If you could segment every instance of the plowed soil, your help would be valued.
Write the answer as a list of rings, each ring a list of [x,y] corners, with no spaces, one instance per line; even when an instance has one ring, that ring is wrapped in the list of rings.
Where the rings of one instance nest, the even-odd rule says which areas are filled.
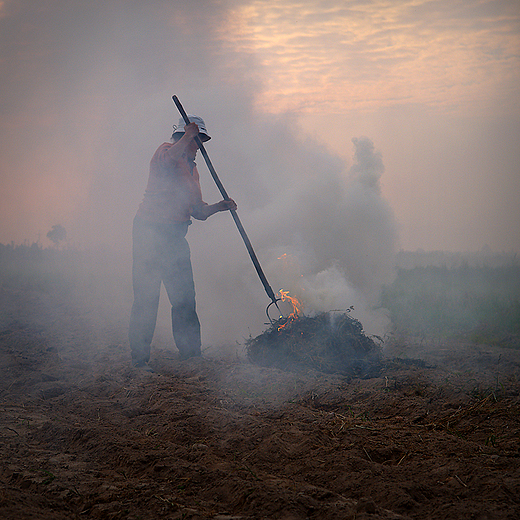
[[[241,355],[221,357],[218,351],[207,351],[204,359],[179,362],[174,347],[156,345],[151,362],[154,374],[130,368],[124,319],[116,320],[102,306],[87,300],[80,304],[68,298],[67,294],[6,290],[0,292],[1,327],[0,332],[0,519],[321,519],[520,519],[520,356],[517,350],[470,346],[462,343],[414,345],[394,342],[386,346],[383,367],[376,377],[361,379],[309,370],[284,371],[252,365]]]

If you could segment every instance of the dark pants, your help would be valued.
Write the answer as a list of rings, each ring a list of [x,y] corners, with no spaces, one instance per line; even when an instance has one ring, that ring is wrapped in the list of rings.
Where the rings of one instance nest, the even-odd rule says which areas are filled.
[[[161,284],[163,282],[172,307],[171,311],[173,336],[182,359],[201,355],[200,323],[196,312],[195,293],[189,246],[186,237],[189,222],[182,223],[158,224],[147,222],[136,216],[133,227],[133,279],[134,301],[131,313],[129,332],[129,338],[133,364],[138,365],[148,362],[150,355],[150,348],[156,324]]]

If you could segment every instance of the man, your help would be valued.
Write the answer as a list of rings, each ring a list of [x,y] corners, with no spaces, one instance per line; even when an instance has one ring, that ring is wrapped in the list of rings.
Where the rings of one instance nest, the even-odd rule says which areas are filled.
[[[204,142],[210,139],[203,118],[190,115],[188,125],[181,119],[172,136],[172,143],[163,143],[157,150],[151,160],[147,187],[133,224],[133,278],[134,300],[130,317],[129,337],[133,366],[149,369],[150,347],[156,325],[161,283],[165,286],[171,306],[173,336],[182,360],[201,355],[200,323],[196,311],[195,292],[189,245],[185,237],[192,218],[204,220],[215,213],[230,210],[235,210],[237,206],[233,200],[226,200],[210,205],[202,200],[198,171],[194,160],[199,147],[194,139],[196,135]]]

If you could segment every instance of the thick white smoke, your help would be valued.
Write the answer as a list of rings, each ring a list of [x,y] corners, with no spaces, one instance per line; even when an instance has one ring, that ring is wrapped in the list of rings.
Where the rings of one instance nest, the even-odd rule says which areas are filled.
[[[340,159],[324,152],[318,144],[304,139],[293,130],[294,125],[278,121],[274,126],[275,141],[269,129],[256,122],[251,128],[256,138],[265,148],[257,145],[257,155],[249,156],[249,164],[254,166],[254,171],[244,171],[231,164],[225,174],[234,188],[228,192],[238,201],[240,215],[270,283],[275,292],[282,288],[302,301],[307,314],[323,311],[354,309],[353,315],[360,319],[369,333],[382,334],[386,323],[384,315],[375,309],[382,284],[391,282],[397,245],[397,226],[391,209],[380,193],[380,178],[384,170],[381,155],[375,152],[373,143],[367,138],[354,139],[354,162],[349,171]],[[269,301],[231,219],[226,216],[218,216],[210,223],[192,226],[191,239],[195,266],[203,281],[198,284],[199,307],[207,335],[204,342],[226,343],[232,338],[239,342],[249,334],[255,335],[265,328],[266,317],[263,310]],[[211,252],[207,255],[196,253],[204,247]]]
[[[107,291],[103,298],[128,316],[131,303],[130,278],[131,223],[146,185],[149,160],[160,143],[168,140],[179,116],[170,97],[176,93],[187,111],[203,116],[213,137],[206,147],[227,190],[239,205],[239,214],[274,291],[282,288],[303,299],[308,312],[353,307],[369,331],[368,312],[376,301],[378,288],[390,275],[396,237],[395,221],[378,188],[383,165],[371,142],[363,137],[354,142],[354,166],[348,171],[348,165],[301,132],[297,114],[262,114],[254,109],[255,94],[262,90],[261,67],[254,54],[227,48],[225,32],[230,14],[225,3],[196,1],[183,3],[155,0],[144,2],[109,0],[87,4],[79,0],[2,2],[0,44],[5,58],[0,64],[2,75],[1,167],[0,186],[4,192],[3,240],[31,241],[44,236],[54,224],[64,225],[71,244],[87,249],[102,245],[120,252],[119,261],[110,266],[120,278],[121,292]],[[204,222],[195,222],[188,231],[205,346],[232,345],[263,330],[267,319],[264,312],[269,301],[230,215],[219,214]],[[204,198],[211,203],[221,198],[199,156]],[[163,293],[157,335],[172,342],[166,299]]]

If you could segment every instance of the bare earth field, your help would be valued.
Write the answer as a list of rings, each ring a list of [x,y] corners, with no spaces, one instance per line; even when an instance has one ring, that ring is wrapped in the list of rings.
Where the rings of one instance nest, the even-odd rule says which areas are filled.
[[[7,290],[0,290],[0,519],[406,519],[520,519],[520,351],[457,344],[387,345],[383,369],[377,378],[359,379],[311,371],[287,372],[254,366],[242,358],[223,359],[210,351],[204,360],[179,362],[173,349],[156,348],[151,363],[156,372],[151,374],[129,368],[129,353],[123,336],[124,324],[106,316],[102,327],[93,302],[73,303],[65,294]]]

